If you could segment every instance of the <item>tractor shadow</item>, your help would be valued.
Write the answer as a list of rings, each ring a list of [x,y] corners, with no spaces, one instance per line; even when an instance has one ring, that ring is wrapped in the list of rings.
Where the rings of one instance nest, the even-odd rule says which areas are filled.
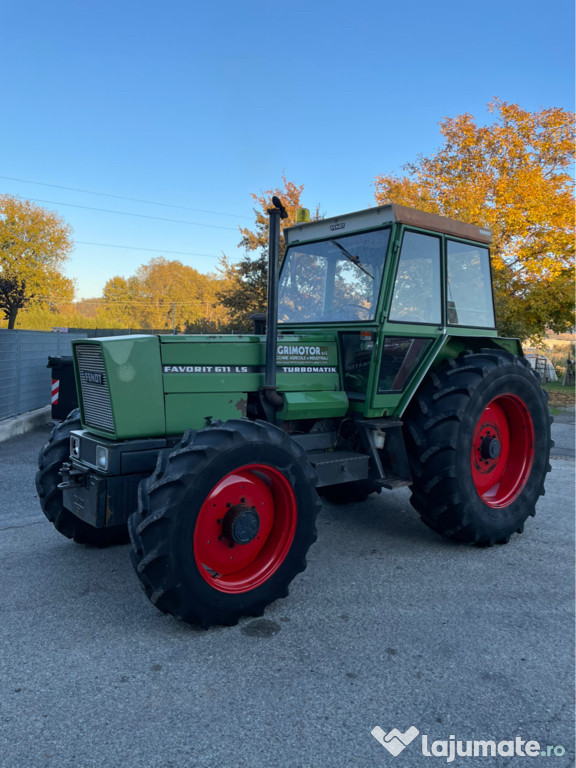
[[[372,543],[384,541],[409,542],[414,546],[428,547],[434,544],[452,549],[458,545],[436,534],[425,525],[409,503],[410,493],[408,489],[391,491],[384,490],[379,494],[373,494],[364,502],[339,505],[322,500],[322,509],[318,518],[319,537],[323,528],[340,529],[340,535]]]

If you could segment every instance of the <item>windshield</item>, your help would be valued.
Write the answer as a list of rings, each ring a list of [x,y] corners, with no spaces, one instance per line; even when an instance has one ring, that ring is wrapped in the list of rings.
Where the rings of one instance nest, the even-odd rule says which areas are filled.
[[[319,242],[291,246],[287,251],[282,267],[279,284],[279,307],[278,322],[285,323],[356,321],[374,320],[390,231],[390,228],[339,237]]]

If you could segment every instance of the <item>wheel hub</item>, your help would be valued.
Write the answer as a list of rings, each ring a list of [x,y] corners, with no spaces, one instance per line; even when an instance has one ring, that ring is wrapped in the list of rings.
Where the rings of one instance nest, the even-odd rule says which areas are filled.
[[[228,510],[222,522],[222,535],[232,543],[240,545],[244,545],[248,544],[255,539],[260,529],[260,518],[255,507],[250,507],[245,504],[237,504]]]
[[[250,592],[265,583],[278,569],[287,557],[294,540],[298,518],[298,506],[290,480],[279,470],[267,464],[256,463],[239,466],[223,477],[212,489],[199,510],[194,532],[194,557],[200,573],[212,588],[230,595]]]
[[[494,508],[501,508],[510,505],[521,493],[529,476],[534,456],[534,427],[530,413],[526,405],[519,395],[506,393],[496,397],[487,404],[477,423],[472,442],[471,461],[472,478],[477,492],[485,504]]]
[[[481,442],[480,450],[481,458],[486,460],[489,459],[496,459],[500,456],[501,450],[501,444],[497,437],[490,435],[486,435]]]
[[[475,467],[478,472],[484,475],[493,473],[497,467],[502,458],[502,440],[499,431],[494,423],[483,424],[478,431],[474,440],[473,455],[475,452],[474,463]]]

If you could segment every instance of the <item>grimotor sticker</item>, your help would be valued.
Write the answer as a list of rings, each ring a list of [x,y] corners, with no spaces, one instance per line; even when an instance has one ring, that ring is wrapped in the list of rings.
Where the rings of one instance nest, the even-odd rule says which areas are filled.
[[[322,365],[329,362],[329,348],[325,346],[299,344],[278,344],[277,349],[277,373],[337,373],[337,366]],[[262,365],[202,365],[164,364],[163,369],[163,374],[219,374],[250,373],[263,373],[266,368]]]
[[[329,348],[325,346],[290,344],[279,344],[277,347],[277,362],[294,364],[303,363],[328,363],[329,359]]]

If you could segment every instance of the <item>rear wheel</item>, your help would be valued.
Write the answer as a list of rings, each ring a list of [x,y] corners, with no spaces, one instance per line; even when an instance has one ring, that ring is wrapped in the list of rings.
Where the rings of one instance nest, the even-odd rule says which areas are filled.
[[[269,603],[288,594],[288,586],[295,576],[306,567],[306,552],[316,538],[315,518],[320,505],[315,490],[315,474],[303,450],[279,429],[263,422],[232,420],[225,424],[186,434],[177,449],[160,455],[155,472],[140,483],[138,512],[129,517],[129,528],[133,546],[132,561],[146,594],[160,610],[205,627],[215,624],[234,624],[242,615],[260,615]]]
[[[426,524],[439,533],[456,540],[486,546],[496,543],[506,543],[514,532],[521,533],[527,518],[534,515],[536,502],[544,492],[544,477],[550,469],[549,458],[551,443],[547,397],[527,362],[503,350],[484,350],[478,354],[467,353],[449,362],[429,377],[412,403],[405,417],[406,440],[413,481],[411,502]]]
[[[67,416],[66,420],[54,427],[48,442],[40,451],[35,483],[43,512],[59,533],[79,543],[100,547],[104,547],[128,542],[127,525],[108,528],[96,528],[81,520],[63,506],[63,492],[57,487],[61,480],[59,471],[64,462],[68,461],[70,454],[70,435],[72,431],[81,429],[80,410],[76,409]]]

